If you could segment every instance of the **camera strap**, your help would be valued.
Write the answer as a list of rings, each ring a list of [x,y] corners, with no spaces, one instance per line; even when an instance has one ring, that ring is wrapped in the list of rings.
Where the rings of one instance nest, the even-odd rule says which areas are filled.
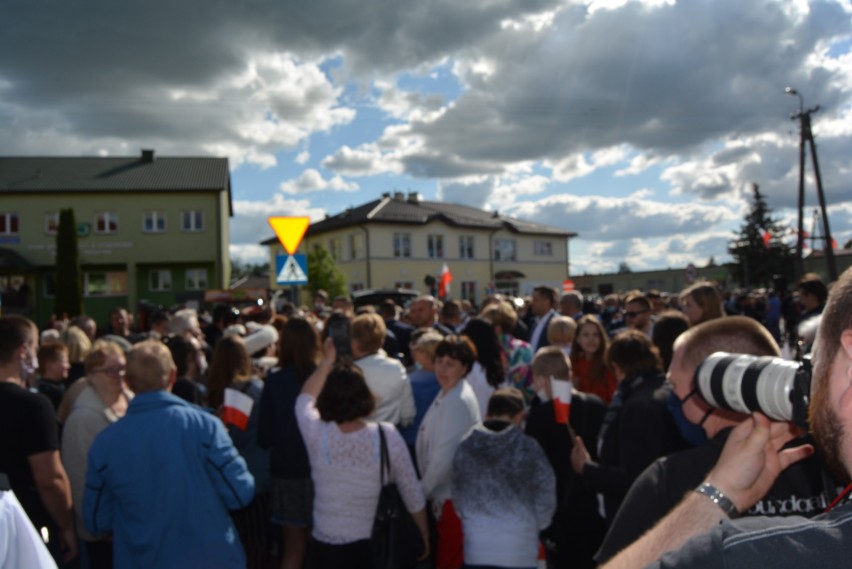
[[[844,489],[829,505],[825,510],[824,513],[831,511],[837,505],[842,502],[849,497],[850,492],[852,492],[852,483],[849,483]]]

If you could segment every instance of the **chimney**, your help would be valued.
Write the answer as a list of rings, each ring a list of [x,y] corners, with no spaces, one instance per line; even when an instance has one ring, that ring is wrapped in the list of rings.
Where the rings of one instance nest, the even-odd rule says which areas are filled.
[[[381,195],[382,198],[390,198],[391,196],[390,192],[383,192]]]
[[[393,195],[394,200],[399,201],[404,201],[405,197],[404,192],[399,191],[395,191]]]
[[[415,204],[420,202],[420,198],[419,193],[415,191],[416,192],[409,192],[408,195],[408,202],[412,203],[416,203]]]
[[[141,161],[144,163],[152,163],[155,158],[155,151],[152,149],[143,149],[141,152]]]

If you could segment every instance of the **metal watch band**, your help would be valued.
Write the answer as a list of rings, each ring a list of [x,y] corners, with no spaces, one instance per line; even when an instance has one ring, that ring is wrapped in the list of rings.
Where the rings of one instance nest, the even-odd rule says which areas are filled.
[[[706,482],[704,482],[695,489],[696,492],[705,496],[715,503],[720,508],[731,518],[739,517],[740,513],[732,501],[720,490],[714,486]]]

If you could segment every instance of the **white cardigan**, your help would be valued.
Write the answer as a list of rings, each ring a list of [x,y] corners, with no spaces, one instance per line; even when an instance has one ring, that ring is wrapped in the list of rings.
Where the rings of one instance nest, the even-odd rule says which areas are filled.
[[[354,365],[361,369],[369,389],[376,398],[376,406],[368,420],[380,422],[388,422],[396,425],[407,426],[415,419],[416,409],[410,383],[404,367],[399,360],[375,353],[361,358],[355,361]]]
[[[416,445],[416,454],[421,475],[421,481],[426,497],[432,501],[433,510],[439,518],[443,502],[451,498],[452,478],[452,462],[457,448],[460,442],[470,429],[482,421],[476,396],[466,380],[462,379],[453,389],[446,393],[439,393],[428,410],[419,429]]]

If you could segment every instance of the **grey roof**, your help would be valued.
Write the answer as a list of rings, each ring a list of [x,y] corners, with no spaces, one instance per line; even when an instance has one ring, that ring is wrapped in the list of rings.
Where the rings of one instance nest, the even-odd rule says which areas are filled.
[[[197,157],[177,158],[169,157],[155,157],[151,160],[138,157],[0,157],[0,192],[47,192],[62,191],[109,192],[132,191],[192,191],[231,190],[227,158]]]
[[[444,202],[424,201],[387,196],[350,209],[341,213],[311,224],[306,232],[307,236],[316,235],[329,231],[363,224],[367,222],[376,223],[422,225],[439,219],[451,226],[478,229],[505,229],[514,233],[525,234],[547,235],[567,238],[576,237],[576,233],[560,228],[504,216],[464,205]],[[265,245],[277,242],[276,237],[261,242]]]

